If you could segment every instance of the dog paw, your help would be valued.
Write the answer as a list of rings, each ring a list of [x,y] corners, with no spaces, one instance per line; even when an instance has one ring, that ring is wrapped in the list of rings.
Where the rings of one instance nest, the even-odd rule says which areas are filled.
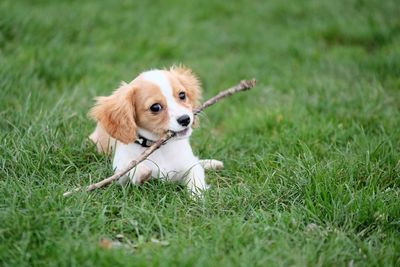
[[[151,178],[151,170],[144,166],[140,166],[139,168],[135,168],[128,173],[129,174],[122,177],[118,180],[120,184],[120,185],[124,186],[130,181],[131,184],[138,185],[142,184],[147,181]]]
[[[224,168],[224,166],[223,162],[218,160],[212,159],[204,159],[199,161],[202,167],[207,170],[219,170]]]
[[[118,179],[118,183],[122,186],[125,186],[129,183],[130,179],[128,175],[125,175],[123,176]]]

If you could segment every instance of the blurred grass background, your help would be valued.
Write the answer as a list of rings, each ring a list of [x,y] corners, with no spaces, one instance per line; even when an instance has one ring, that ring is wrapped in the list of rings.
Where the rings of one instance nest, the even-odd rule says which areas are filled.
[[[400,126],[399,119],[400,97],[400,5],[396,0],[306,1],[106,1],[17,1],[3,0],[0,5],[0,262],[2,266],[367,266],[399,266],[400,182]],[[167,67],[180,62],[192,68],[202,79],[205,99],[243,79],[256,77],[260,83],[254,91],[236,96],[208,109],[192,139],[193,148],[200,157],[222,159],[227,167],[223,172],[207,174],[212,187],[202,202],[195,202],[177,185],[152,182],[140,187],[122,188],[115,186],[89,194],[80,193],[68,198],[60,197],[64,191],[102,178],[112,172],[109,158],[97,154],[86,138],[95,125],[86,116],[95,96],[109,94],[123,80],[129,81],[146,69]],[[121,248],[104,249],[98,243],[103,237],[114,241],[119,233],[123,235]]]

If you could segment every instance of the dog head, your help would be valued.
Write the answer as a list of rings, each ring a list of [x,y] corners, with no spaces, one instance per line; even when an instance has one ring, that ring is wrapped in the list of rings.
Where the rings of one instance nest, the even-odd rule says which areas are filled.
[[[183,67],[172,67],[168,70],[153,70],[142,73],[130,83],[124,83],[109,96],[105,97],[98,97],[95,105],[90,112],[91,117],[98,121],[108,134],[120,141],[127,144],[135,141],[138,134],[150,139],[156,140],[164,133],[169,130],[175,132],[178,138],[185,138],[190,136],[194,119],[193,109],[198,106],[201,95],[201,86],[197,77],[190,69]]]

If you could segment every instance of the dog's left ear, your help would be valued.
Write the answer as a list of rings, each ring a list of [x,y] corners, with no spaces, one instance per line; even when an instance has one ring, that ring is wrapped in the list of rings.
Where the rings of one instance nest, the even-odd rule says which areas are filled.
[[[200,104],[201,96],[201,85],[200,81],[197,76],[191,69],[181,65],[179,66],[174,66],[170,68],[170,70],[176,77],[179,81],[185,88],[187,90],[188,98],[191,103],[193,108],[197,108]]]

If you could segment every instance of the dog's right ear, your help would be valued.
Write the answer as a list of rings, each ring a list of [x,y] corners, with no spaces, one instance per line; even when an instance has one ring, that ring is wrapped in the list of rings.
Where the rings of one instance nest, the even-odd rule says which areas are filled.
[[[126,144],[130,143],[136,140],[136,130],[134,100],[134,88],[128,84],[123,83],[111,96],[96,98],[96,104],[91,110],[89,114],[92,118],[99,122],[106,131],[109,134],[114,138]]]

